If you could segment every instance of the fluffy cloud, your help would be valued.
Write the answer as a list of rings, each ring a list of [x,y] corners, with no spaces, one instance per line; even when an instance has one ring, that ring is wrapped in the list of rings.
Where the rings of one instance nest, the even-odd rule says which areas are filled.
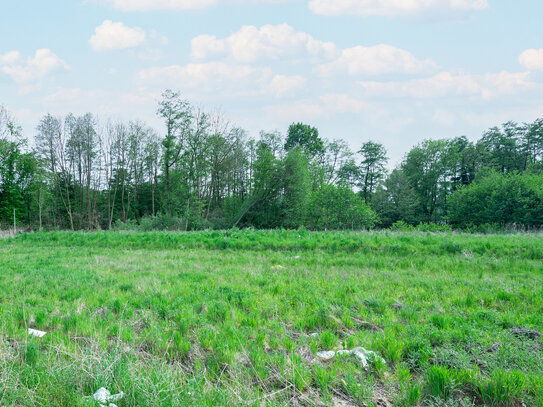
[[[191,43],[192,49],[192,56],[196,59],[226,58],[243,63],[251,63],[261,60],[278,60],[282,59],[297,60],[310,58],[314,59],[331,58],[338,52],[334,43],[316,40],[309,34],[297,31],[286,23],[279,25],[265,25],[259,28],[252,26],[245,26],[230,36],[222,39],[208,35],[201,35],[193,39]]]
[[[216,5],[223,4],[233,5],[234,4],[249,5],[265,3],[282,3],[290,0],[105,0],[106,2],[111,4],[117,9],[123,11],[145,11],[168,10],[179,11],[201,9]]]
[[[531,71],[538,70],[543,70],[543,49],[528,49],[522,53],[519,57],[519,63],[527,69]]]
[[[137,74],[137,79],[143,82],[164,82],[175,83],[175,87],[187,87],[207,91],[219,90],[218,89],[236,85],[243,81],[257,82],[261,82],[263,78],[271,75],[271,71],[248,66],[242,66],[232,65],[221,62],[211,62],[207,63],[196,63],[183,66],[175,65],[163,67],[153,67],[141,70]]]
[[[317,14],[326,15],[350,15],[373,16],[384,16],[415,15],[436,12],[457,13],[477,11],[488,8],[488,0],[310,0],[309,5],[310,9]]]
[[[138,27],[131,28],[126,26],[121,22],[113,22],[110,20],[105,20],[102,24],[95,29],[95,34],[91,36],[89,42],[93,50],[98,52],[103,51],[117,50],[137,47],[143,44],[146,39],[146,34],[144,30]]]
[[[395,98],[407,98],[422,99],[452,97],[469,97],[473,96],[488,99],[502,95],[508,95],[532,89],[537,85],[531,80],[528,72],[516,73],[504,72],[497,73],[489,73],[482,75],[455,75],[449,72],[441,72],[429,78],[416,79],[405,81],[377,82],[373,81],[359,82],[366,96],[372,97]]]
[[[112,4],[116,9],[123,11],[141,11],[164,10],[187,10],[204,8],[216,4],[218,0],[106,0],[107,2]]]
[[[0,66],[3,65],[11,65],[15,63],[19,60],[21,55],[18,51],[10,51],[5,54],[0,54]]]
[[[416,74],[436,71],[436,64],[430,60],[419,60],[407,51],[388,45],[381,44],[367,47],[361,46],[340,50],[334,43],[317,40],[307,33],[296,30],[287,24],[279,25],[265,25],[259,28],[252,26],[243,26],[240,30],[225,38],[219,38],[209,35],[201,35],[191,40],[192,57],[197,60],[220,59],[236,63],[253,63],[275,61],[285,61],[294,62],[301,61],[322,64],[316,69],[322,76],[345,75],[368,75],[398,73]]]
[[[43,78],[56,71],[69,70],[70,68],[67,64],[50,50],[46,48],[36,50],[34,57],[29,57],[25,62],[18,51],[12,51],[0,56],[0,71],[10,76],[16,82],[22,84],[33,82]]]
[[[269,94],[276,97],[286,96],[303,87],[306,80],[300,76],[294,76],[274,75],[270,68],[262,68],[245,65],[234,65],[223,62],[208,62],[206,63],[195,63],[182,66],[177,65],[162,67],[153,67],[141,70],[136,74],[136,79],[142,83],[167,84],[175,84],[175,87],[213,93],[228,91],[229,96],[243,94]]]
[[[367,75],[399,73],[416,74],[434,71],[437,66],[431,59],[421,60],[415,58],[410,52],[389,45],[379,44],[380,45],[366,47],[359,46],[342,50],[340,55],[336,60],[322,65],[317,69],[320,74],[324,76],[330,76],[334,74]]]

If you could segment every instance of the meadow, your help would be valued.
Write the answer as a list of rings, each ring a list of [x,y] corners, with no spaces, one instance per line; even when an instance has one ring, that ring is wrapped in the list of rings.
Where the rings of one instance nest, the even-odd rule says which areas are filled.
[[[93,406],[86,398],[101,387],[126,394],[116,406],[481,406],[543,406],[543,286],[543,236],[539,234],[478,235],[451,233],[397,232],[333,232],[232,230],[187,233],[85,232],[41,232],[0,239],[0,406]],[[360,346],[377,354],[366,369],[354,355],[338,355],[327,361],[317,355],[321,351],[352,349]],[[28,336],[28,327],[48,332],[43,338]]]

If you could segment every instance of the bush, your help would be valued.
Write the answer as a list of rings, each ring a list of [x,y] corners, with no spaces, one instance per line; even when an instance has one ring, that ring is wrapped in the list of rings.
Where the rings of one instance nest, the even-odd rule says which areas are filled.
[[[411,225],[402,220],[399,220],[391,225],[390,228],[391,230],[396,231],[413,231],[415,228]]]
[[[538,227],[543,224],[543,174],[518,173],[508,174],[493,172],[488,173],[468,186],[463,187],[454,192],[448,199],[449,217],[451,224],[465,228],[496,224],[503,226],[508,225],[531,227]]]
[[[422,222],[417,225],[415,229],[418,231],[427,232],[448,232],[452,231],[452,229],[449,225],[445,224],[433,223]]]

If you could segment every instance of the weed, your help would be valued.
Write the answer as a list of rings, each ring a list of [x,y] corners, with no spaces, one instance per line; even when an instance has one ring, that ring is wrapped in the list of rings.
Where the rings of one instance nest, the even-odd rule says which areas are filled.
[[[516,400],[521,398],[522,395],[526,386],[526,381],[523,375],[519,372],[511,372],[500,369],[496,369],[490,378],[485,379],[481,379],[477,386],[477,392],[483,402],[490,407],[506,407],[513,406]]]

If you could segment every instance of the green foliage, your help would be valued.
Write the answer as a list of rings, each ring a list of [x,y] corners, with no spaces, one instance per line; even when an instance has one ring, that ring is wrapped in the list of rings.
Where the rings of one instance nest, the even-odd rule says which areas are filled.
[[[324,152],[324,142],[319,136],[318,129],[302,123],[294,123],[289,126],[287,138],[285,142],[284,148],[287,152],[296,147],[300,147],[309,154],[310,157],[313,157]]]
[[[361,175],[360,186],[366,203],[370,202],[376,187],[384,178],[386,174],[386,166],[387,160],[386,150],[382,144],[376,143],[371,141],[363,144],[361,148],[358,152],[361,156]]]
[[[395,222],[390,226],[390,230],[395,231],[411,231],[415,229],[412,225],[408,224],[404,221],[402,220],[400,220]]]
[[[306,224],[306,220],[308,208],[311,197],[311,182],[307,159],[299,147],[290,150],[285,159],[283,180],[284,184],[283,203],[283,225],[288,228],[297,228]]]
[[[0,107],[0,227],[11,227],[14,208],[20,229],[123,230],[167,230],[186,231],[238,227],[307,229],[368,229],[376,226],[404,231],[410,225],[423,232],[442,232],[450,230],[447,224],[470,231],[487,233],[504,229],[536,229],[543,226],[541,180],[543,168],[543,118],[523,125],[512,122],[489,129],[475,144],[466,137],[424,141],[408,151],[403,161],[386,176],[388,159],[383,144],[367,140],[355,154],[344,139],[323,139],[316,128],[303,123],[292,123],[285,138],[279,131],[260,133],[259,139],[250,139],[244,130],[234,126],[222,115],[205,112],[183,99],[178,91],[165,90],[155,112],[164,125],[160,135],[141,121],[107,122],[101,132],[94,114],[55,116],[47,113],[38,123],[34,146],[30,148],[14,118],[6,109]]]
[[[503,226],[513,224],[528,227],[537,227],[543,224],[543,175],[526,173],[501,174],[494,171],[490,171],[479,177],[470,185],[459,189],[449,197],[449,219],[453,225],[463,227],[480,227],[484,225],[495,224]]]
[[[325,185],[318,191],[313,194],[312,201],[310,207],[310,221],[309,226],[313,229],[351,229],[356,230],[373,228],[378,220],[378,215],[364,202],[363,198],[353,192],[351,189],[344,186]]]
[[[410,225],[415,225],[419,220],[419,200],[415,191],[411,186],[405,172],[401,169],[394,169],[384,183],[384,185],[378,188],[373,198],[371,204],[372,208],[380,214],[381,223],[384,227],[388,227],[397,222],[403,222]]]

